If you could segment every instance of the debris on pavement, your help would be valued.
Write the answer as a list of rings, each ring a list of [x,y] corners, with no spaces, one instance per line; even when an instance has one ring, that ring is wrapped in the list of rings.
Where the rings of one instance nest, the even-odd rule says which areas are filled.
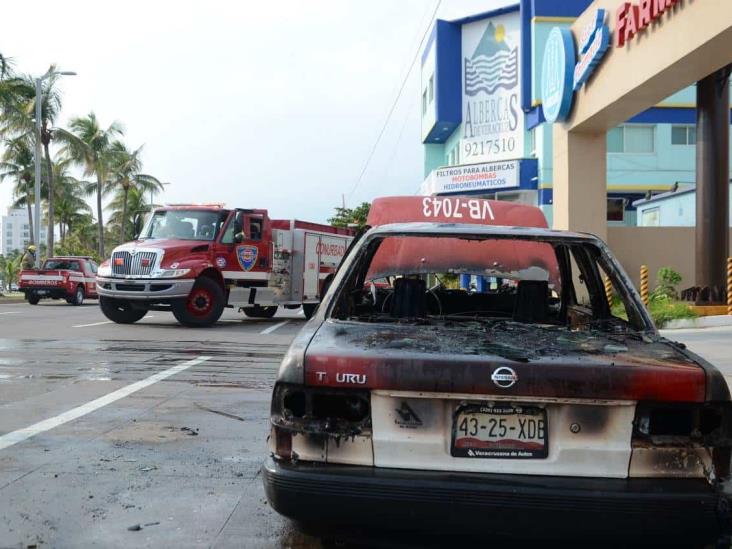
[[[245,419],[237,415],[222,411],[209,408],[202,405],[198,403],[194,403],[197,408],[216,414],[233,419],[244,422]]]

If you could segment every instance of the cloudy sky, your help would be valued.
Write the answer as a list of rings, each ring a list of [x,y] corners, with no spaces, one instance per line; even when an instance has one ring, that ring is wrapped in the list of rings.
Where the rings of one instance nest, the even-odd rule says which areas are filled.
[[[14,59],[16,70],[39,75],[52,63],[79,75],[62,79],[64,107],[61,122],[93,110],[105,125],[116,119],[126,126],[126,140],[132,148],[144,144],[145,171],[170,184],[162,202],[224,202],[231,206],[268,208],[273,216],[325,221],[344,195],[348,206],[383,194],[413,194],[422,180],[422,153],[419,137],[419,74],[415,67],[375,155],[359,184],[360,173],[430,21],[437,0],[271,0],[267,2],[189,1],[131,1],[111,3],[95,0],[35,1],[36,22],[31,19],[26,4],[16,2],[3,6],[3,20],[24,22],[4,25],[0,38],[0,52]],[[443,0],[436,16],[448,20],[514,2],[509,0]],[[3,214],[10,202],[10,182],[0,183],[0,210]],[[32,33],[30,23],[39,23]]]

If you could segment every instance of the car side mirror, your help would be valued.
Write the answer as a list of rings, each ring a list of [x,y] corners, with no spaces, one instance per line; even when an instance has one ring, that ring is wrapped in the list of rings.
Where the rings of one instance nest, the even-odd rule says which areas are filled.
[[[133,224],[134,232],[134,240],[138,239],[142,230],[143,220],[142,216],[140,214],[136,214],[134,218]]]
[[[245,235],[240,231],[234,235],[234,242],[238,244],[239,243],[243,242],[244,238],[245,240]]]

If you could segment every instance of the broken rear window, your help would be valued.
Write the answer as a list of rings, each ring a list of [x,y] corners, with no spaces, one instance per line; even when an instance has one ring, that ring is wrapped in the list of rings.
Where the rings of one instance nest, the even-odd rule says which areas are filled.
[[[565,239],[508,237],[411,235],[378,237],[365,244],[365,250],[349,273],[336,298],[332,313],[335,318],[373,322],[402,322],[489,321],[499,319],[532,324],[562,325],[577,328],[599,327],[618,331],[648,329],[637,308],[608,259],[590,242]]]

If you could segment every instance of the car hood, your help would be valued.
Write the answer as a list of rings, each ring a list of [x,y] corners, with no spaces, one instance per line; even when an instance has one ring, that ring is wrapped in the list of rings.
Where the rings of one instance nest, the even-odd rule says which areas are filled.
[[[209,241],[168,239],[144,239],[126,243],[115,248],[114,252],[123,251],[130,251],[140,249],[149,249],[162,250],[164,254],[164,262],[166,266],[171,262],[183,259],[188,259],[192,253],[204,253],[208,251],[213,243]]]
[[[604,400],[650,400],[700,402],[705,400],[705,372],[701,365],[676,346],[656,335],[614,334],[596,330],[571,330],[563,327],[525,324],[509,321],[486,322],[448,322],[432,325],[373,323],[329,320],[323,322],[308,345],[304,361],[305,382],[310,385],[338,387],[348,386],[382,390],[556,398],[584,398]],[[516,377],[512,385],[492,379],[499,368],[507,368],[498,373]]]

